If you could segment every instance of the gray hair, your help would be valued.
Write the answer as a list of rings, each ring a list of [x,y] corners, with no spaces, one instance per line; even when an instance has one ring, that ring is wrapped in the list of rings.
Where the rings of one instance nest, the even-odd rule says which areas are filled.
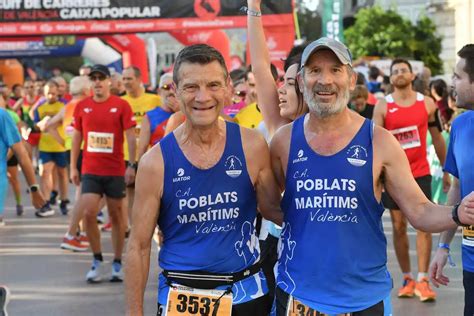
[[[53,77],[52,80],[56,82],[59,86],[60,84],[60,82],[65,82],[63,83],[67,84],[67,81],[61,76],[55,76],[57,77]]]
[[[70,82],[70,88],[69,86],[70,93],[74,96],[79,96],[83,94],[85,89],[86,90],[90,89],[91,85],[91,83],[88,77],[82,76],[77,76],[73,78],[72,78]]]
[[[160,78],[159,85],[160,89],[164,84],[164,82],[168,79],[174,80],[173,79],[173,74],[168,72],[169,73],[164,73]]]

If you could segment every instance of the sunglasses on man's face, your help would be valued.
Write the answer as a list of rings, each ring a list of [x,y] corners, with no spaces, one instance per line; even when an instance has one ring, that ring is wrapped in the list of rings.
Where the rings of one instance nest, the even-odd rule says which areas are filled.
[[[106,76],[102,75],[94,75],[89,77],[92,82],[95,82],[96,80],[103,81],[107,78]]]
[[[162,90],[168,91],[173,89],[173,84],[165,84],[159,88]]]
[[[245,91],[237,91],[236,90],[235,95],[243,98],[247,95],[247,92]]]

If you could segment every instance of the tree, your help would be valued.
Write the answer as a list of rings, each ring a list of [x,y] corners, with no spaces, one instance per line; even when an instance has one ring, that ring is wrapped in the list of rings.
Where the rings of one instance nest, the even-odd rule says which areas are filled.
[[[422,60],[427,67],[429,67],[434,75],[441,74],[443,71],[443,63],[440,57],[439,58],[442,48],[441,42],[443,37],[436,35],[436,27],[430,18],[424,16],[418,20],[415,29],[413,55],[414,59]]]
[[[422,17],[414,26],[409,20],[404,18],[396,12],[392,10],[385,11],[378,6],[361,9],[355,16],[356,19],[355,24],[344,31],[344,35],[348,46],[353,54],[355,59],[365,56],[374,56],[392,58],[396,57],[411,58],[423,61],[432,71],[433,75],[439,74],[442,70],[442,62],[439,56],[441,49],[441,38],[435,35],[436,28],[432,21],[427,17]]]
[[[297,1],[297,10],[298,22],[300,30],[301,37],[308,42],[315,40],[321,36],[322,32],[322,20],[320,15],[315,11],[310,10],[302,4],[302,1]]]

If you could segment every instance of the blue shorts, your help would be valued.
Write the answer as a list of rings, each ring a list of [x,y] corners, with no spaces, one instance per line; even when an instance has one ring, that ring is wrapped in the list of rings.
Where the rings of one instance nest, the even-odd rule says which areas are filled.
[[[59,167],[64,169],[67,165],[67,157],[66,152],[47,152],[41,151],[40,150],[39,155],[40,164],[45,164],[52,161],[53,162]]]

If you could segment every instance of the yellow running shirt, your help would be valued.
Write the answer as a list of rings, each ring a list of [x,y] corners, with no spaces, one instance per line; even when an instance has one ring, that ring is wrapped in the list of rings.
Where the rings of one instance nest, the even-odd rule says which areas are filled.
[[[263,117],[257,106],[258,105],[254,102],[241,109],[235,116],[235,122],[241,126],[253,129],[253,128],[257,128],[260,123],[263,119]]]
[[[158,95],[150,93],[144,92],[140,97],[136,98],[131,97],[129,94],[122,96],[122,99],[126,100],[130,105],[132,109],[136,123],[135,132],[137,144],[136,148],[138,153],[138,142],[142,120],[146,113],[147,112],[152,110],[158,106],[161,106],[161,99]],[[127,162],[129,159],[128,143],[125,136],[124,141],[124,158]]]
[[[58,101],[51,104],[46,101],[46,102],[36,108],[34,115],[35,123],[37,123],[47,116],[53,117],[65,106],[63,102]],[[65,147],[58,143],[53,136],[46,132],[42,132],[41,135],[38,148],[39,148],[39,151],[48,152],[64,152],[66,151]],[[64,129],[58,125],[57,130],[60,136],[64,139],[65,137]]]

